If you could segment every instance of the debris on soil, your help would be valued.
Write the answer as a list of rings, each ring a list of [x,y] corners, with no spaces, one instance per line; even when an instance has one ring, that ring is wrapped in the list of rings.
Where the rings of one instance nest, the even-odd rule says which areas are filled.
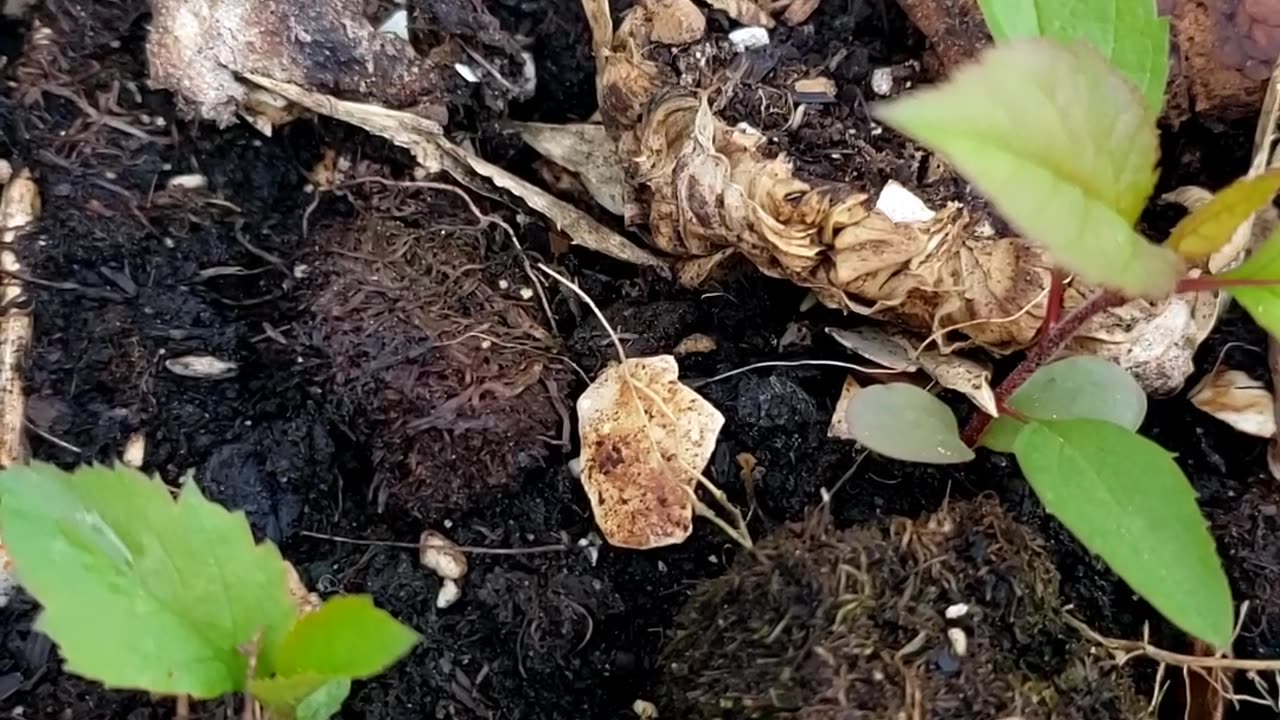
[[[419,112],[443,124],[448,120],[444,102],[456,73],[448,61],[421,58],[408,41],[379,31],[364,17],[362,0],[338,0],[317,4],[301,0],[157,0],[154,4],[147,49],[152,86],[174,91],[180,108],[224,126],[232,122],[249,92],[238,76],[257,74],[337,96],[382,103],[395,107],[416,105]]]
[[[862,388],[854,377],[848,376],[843,384],[841,392],[835,404],[827,432],[828,437],[845,440],[857,440],[849,426],[849,407],[854,397]]]
[[[725,417],[708,402],[678,380],[678,365],[673,355],[626,359],[604,370],[577,401],[581,447],[581,480],[604,539],[615,546],[637,549],[649,549],[683,542],[690,535],[696,502],[695,493],[703,469],[711,457]]]
[[[512,126],[518,131],[522,139],[548,160],[576,174],[593,199],[608,211],[620,216],[624,213],[625,163],[602,125],[585,123],[560,125],[541,123],[516,123]]]
[[[1176,124],[1194,113],[1201,121],[1227,121],[1253,116],[1262,98],[1276,57],[1280,55],[1280,14],[1269,0],[1159,0],[1160,13],[1171,18],[1170,79],[1166,93],[1165,117]],[[975,58],[992,41],[976,0],[898,0],[929,41],[948,70]]]
[[[458,549],[456,544],[437,531],[427,530],[421,534],[419,542],[419,557],[421,564],[430,569],[443,579],[456,581],[465,576],[468,568],[467,560],[465,554]]]
[[[203,354],[192,354],[170,359],[165,361],[166,369],[178,376],[196,379],[217,380],[233,377],[240,371],[237,363],[212,356]]]
[[[921,370],[944,387],[962,393],[985,413],[993,417],[999,415],[994,393],[990,385],[992,371],[989,366],[954,353],[944,354],[934,350],[918,348],[918,342],[893,329],[884,330],[873,327],[863,327],[850,330],[827,328],[828,333],[847,348],[889,369],[904,372]]]
[[[828,518],[813,515],[807,523],[783,527],[749,553],[742,553],[727,573],[702,585],[679,615],[664,654],[667,670],[663,713],[683,718],[763,717],[852,718],[1054,717],[1062,720],[1146,717],[1146,704],[1137,698],[1124,671],[1093,656],[1087,643],[1064,623],[1056,570],[1041,549],[1041,540],[989,499],[958,503],[919,520],[881,519],[842,532],[832,529]],[[947,612],[961,602],[968,608],[962,615]]]
[[[810,289],[824,305],[904,325],[922,336],[919,348],[935,341],[943,354],[975,344],[1001,355],[1019,350],[1033,342],[1042,324],[1052,266],[1041,251],[1019,238],[996,235],[989,215],[953,200],[919,222],[896,222],[871,199],[883,189],[801,177],[790,158],[769,148],[767,136],[748,127],[728,125],[715,111],[731,97],[742,70],[726,57],[722,38],[710,37],[694,51],[723,65],[655,62],[660,55],[648,42],[651,32],[644,14],[629,13],[614,32],[607,0],[587,0],[586,9],[593,32],[602,121],[628,163],[625,218],[630,226],[648,226],[652,244],[686,264],[698,263],[696,273],[678,273],[684,282],[709,276],[712,266],[737,252],[763,272]],[[1101,355],[1131,371],[1148,391],[1164,394],[1178,390],[1191,370],[1193,353],[1211,325],[1218,305],[1210,292],[1153,302],[1135,301],[1090,320],[1069,350]],[[1068,309],[1082,302],[1094,289],[1072,281],[1063,300]]]
[[[1274,397],[1264,382],[1254,379],[1245,372],[1220,365],[1205,377],[1189,394],[1190,402],[1201,410],[1233,427],[1238,431],[1263,438],[1270,438],[1276,434],[1276,423]]]
[[[370,182],[367,194],[353,194],[364,206],[389,208],[407,218],[333,223],[317,231],[318,249],[307,283],[309,318],[304,331],[310,345],[325,354],[335,391],[334,420],[369,447],[379,508],[393,497],[397,506],[429,521],[514,487],[526,469],[539,466],[569,422],[561,398],[568,385],[567,369],[556,357],[556,340],[541,323],[537,300],[522,299],[516,286],[529,282],[507,236],[480,222],[448,192],[444,200],[423,201],[420,188]]]
[[[483,195],[492,194],[494,186],[518,198],[546,218],[576,244],[632,264],[666,269],[667,263],[613,231],[579,209],[444,138],[439,124],[410,113],[391,110],[379,106],[345,101],[261,76],[250,76],[250,80],[287,99],[314,112],[347,122],[388,140],[410,151],[427,175],[444,172]]]

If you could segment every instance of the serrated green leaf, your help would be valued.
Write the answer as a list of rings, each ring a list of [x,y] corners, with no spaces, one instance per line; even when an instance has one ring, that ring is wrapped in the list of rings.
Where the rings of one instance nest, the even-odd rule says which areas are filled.
[[[272,714],[273,720],[326,720],[338,713],[350,690],[350,680],[343,678],[329,678],[311,674],[284,677],[256,678],[250,682],[250,692],[257,701]]]
[[[978,0],[994,39],[998,42],[1033,37],[1046,37],[1062,41],[1085,40],[1137,86],[1152,112],[1158,114],[1163,105],[1169,65],[1169,24],[1167,18],[1158,17],[1155,0]]]
[[[851,400],[847,409],[848,428],[856,440],[873,451],[892,458],[914,462],[941,464],[966,462],[973,459],[973,452],[960,439],[955,417],[945,404],[927,391],[907,383],[888,383],[859,390]]]
[[[1009,407],[1028,418],[1040,420],[1087,419],[1105,420],[1135,432],[1141,424],[1147,409],[1147,395],[1131,374],[1110,361],[1094,356],[1074,356],[1046,365],[1035,372],[1006,402]],[[1011,452],[1024,423],[1012,417],[1004,416],[992,420],[979,443],[998,452]]]
[[[195,484],[187,484],[176,501],[166,486],[130,468],[83,467],[70,474],[45,463],[0,471],[0,529],[20,582],[43,606],[38,626],[59,645],[69,670],[112,687],[211,698],[244,688],[249,660],[243,650],[260,637],[259,666],[269,668],[273,659],[269,654],[295,620],[296,609],[289,597],[282,558],[274,545],[256,545],[243,513],[231,513],[204,498]]]
[[[1052,40],[1018,40],[986,51],[977,63],[962,69],[947,83],[912,93],[878,106],[875,114],[886,123],[945,156],[994,203],[1007,220],[1032,241],[1044,245],[1055,262],[1089,282],[1137,296],[1164,297],[1173,289],[1183,267],[1180,259],[1168,249],[1148,242],[1132,229],[1154,185],[1159,144],[1153,115],[1125,77],[1117,73],[1096,51],[1080,42],[1066,47]]]
[[[1258,324],[1273,335],[1280,336],[1280,284],[1226,286],[1227,290]],[[1230,272],[1222,273],[1218,277],[1229,280],[1241,280],[1265,282],[1272,280],[1280,281],[1280,230],[1277,230],[1255,251],[1249,259]]]
[[[1223,651],[1229,647],[1233,631],[1233,607],[1230,589],[1212,538],[1197,506],[1194,490],[1168,452],[1146,438],[1103,420],[1032,421],[1025,426],[1014,444],[1015,455],[1026,478],[1050,513],[1057,517],[1088,549],[1101,557],[1129,586],[1179,628]]]
[[[420,638],[417,634],[374,605],[370,596],[353,595],[332,598],[316,611],[303,616],[283,640],[276,659],[276,670],[282,676],[311,674],[325,677],[364,678],[378,674],[408,653]]]
[[[1216,194],[1211,201],[1192,212],[1176,225],[1169,237],[1167,246],[1182,257],[1190,259],[1198,259],[1210,256],[1229,241],[1237,228],[1255,212],[1265,205],[1269,204],[1280,189],[1280,170],[1274,170],[1254,177],[1239,179]]]

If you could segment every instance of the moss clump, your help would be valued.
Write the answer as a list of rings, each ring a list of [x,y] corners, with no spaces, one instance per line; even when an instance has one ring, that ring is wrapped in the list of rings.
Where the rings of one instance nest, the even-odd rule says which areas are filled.
[[[1078,634],[1063,623],[1057,575],[1030,530],[1008,517],[993,500],[961,503],[918,520],[890,519],[835,532],[824,517],[783,528],[760,543],[755,553],[744,553],[727,574],[701,586],[681,613],[665,653],[664,714],[682,718],[785,718],[859,720],[971,720],[975,718],[1052,718],[1056,720],[1107,720],[1143,717],[1146,705],[1137,699],[1127,678],[1092,656]]]

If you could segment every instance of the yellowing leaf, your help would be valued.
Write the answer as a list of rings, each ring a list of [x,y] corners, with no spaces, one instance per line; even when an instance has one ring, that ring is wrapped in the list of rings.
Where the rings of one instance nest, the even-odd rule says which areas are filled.
[[[950,81],[883,104],[875,112],[881,120],[943,155],[993,201],[1002,214],[1029,239],[1044,246],[1055,261],[1084,280],[1138,296],[1162,297],[1172,290],[1183,268],[1180,259],[1166,248],[1151,244],[1132,229],[1155,183],[1158,143],[1154,116],[1130,82],[1093,49],[1082,43],[1064,45],[1046,39],[1018,40],[986,51],[977,63],[958,71]]]
[[[232,513],[204,498],[193,482],[186,485],[176,500],[165,485],[129,468],[83,467],[70,474],[50,465],[39,463],[0,471],[0,529],[21,583],[44,607],[38,625],[59,645],[69,670],[109,686],[212,698],[244,688],[249,658],[244,649],[259,640],[259,667],[270,670],[273,651],[298,613],[288,593],[284,562],[274,545],[256,545],[243,513]]]
[[[678,367],[674,356],[660,356],[628,359],[603,371],[577,401],[582,452],[581,480],[592,507],[593,514],[606,540],[615,546],[644,549],[683,542],[691,532],[696,479],[710,458],[724,418],[710,403],[678,380]]]
[[[1167,246],[1182,257],[1195,260],[1210,256],[1229,241],[1235,230],[1256,211],[1271,201],[1280,189],[1280,170],[1274,170],[1257,176],[1238,180],[1216,194],[1211,201],[1190,213],[1171,232]]]
[[[1030,37],[1045,37],[1063,41],[1086,40],[1139,88],[1153,113],[1158,113],[1163,105],[1169,60],[1169,24],[1167,19],[1158,17],[1155,0],[978,0],[993,37],[998,42]]]
[[[1235,269],[1217,276],[1228,280],[1257,281],[1258,285],[1229,285],[1225,288],[1254,319],[1257,323],[1271,334],[1280,336],[1280,283],[1280,250],[1280,230],[1276,230],[1253,254],[1248,260]],[[1278,281],[1273,284],[1266,281]]]

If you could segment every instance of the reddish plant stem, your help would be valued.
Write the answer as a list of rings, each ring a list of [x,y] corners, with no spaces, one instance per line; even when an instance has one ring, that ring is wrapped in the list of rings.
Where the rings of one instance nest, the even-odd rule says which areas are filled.
[[[1041,367],[1054,359],[1062,349],[1087,321],[1102,311],[1123,303],[1124,297],[1113,292],[1103,291],[1093,296],[1067,314],[1056,324],[1030,349],[1025,357],[994,391],[997,407],[1004,407],[1009,397]],[[975,445],[993,417],[978,411],[971,417],[962,434],[962,440],[971,447]]]
[[[1182,293],[1219,290],[1231,287],[1258,286],[1275,286],[1280,285],[1280,279],[1238,278],[1228,278],[1206,275],[1197,277],[1185,277],[1179,280],[1175,288],[1175,293]]]
[[[1065,289],[1065,275],[1061,270],[1055,269],[1051,273],[1051,281],[1043,321],[1037,336],[1042,337],[1048,333],[1059,321],[1063,304]]]

